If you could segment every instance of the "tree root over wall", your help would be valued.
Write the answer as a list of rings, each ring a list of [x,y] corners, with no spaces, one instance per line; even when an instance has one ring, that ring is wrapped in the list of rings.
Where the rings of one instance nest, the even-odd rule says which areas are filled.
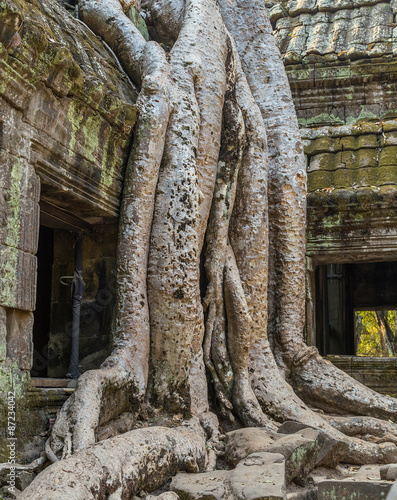
[[[67,401],[54,427],[51,440],[52,451],[62,460],[41,473],[21,498],[126,498],[149,486],[153,489],[181,467],[196,470],[214,467],[219,432],[217,418],[209,409],[206,370],[212,382],[220,415],[231,421],[237,417],[245,426],[262,426],[273,432],[280,421],[291,420],[315,426],[348,444],[344,460],[356,464],[397,461],[396,428],[397,414],[397,401],[369,390],[333,366],[303,342],[305,294],[305,220],[306,176],[303,150],[287,78],[263,2],[251,0],[147,0],[142,6],[154,40],[147,42],[126,15],[118,0],[79,0],[79,14],[83,21],[112,48],[129,77],[141,89],[137,104],[138,119],[123,188],[118,251],[118,293],[113,352],[100,369],[81,375],[74,395]],[[149,428],[136,430],[96,444],[101,429],[123,412],[139,413],[147,403],[173,418],[188,420],[194,415],[196,423],[171,429]],[[313,411],[312,406],[344,417],[330,417]],[[206,434],[198,430],[198,418]]]

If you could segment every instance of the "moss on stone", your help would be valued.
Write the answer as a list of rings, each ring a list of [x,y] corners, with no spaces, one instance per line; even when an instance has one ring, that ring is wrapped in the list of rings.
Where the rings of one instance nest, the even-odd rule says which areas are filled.
[[[342,149],[343,150],[356,150],[357,148],[357,138],[352,136],[347,136],[339,139]]]
[[[317,170],[319,171],[310,172],[308,175],[308,191],[314,191],[318,189],[322,189],[327,188],[332,186],[332,181],[331,172],[323,170]]]
[[[356,182],[358,186],[364,186],[368,187],[372,186],[373,187],[376,185],[377,169],[371,168],[361,168],[357,170],[356,175]]]
[[[351,169],[357,168],[357,162],[356,153],[353,151],[342,151],[335,154],[335,163],[336,167],[340,168],[344,168]]]
[[[354,170],[348,169],[342,168],[344,169],[339,169],[334,172],[333,179],[333,183],[336,189],[337,188],[347,188],[353,185],[354,179]]]
[[[394,165],[384,166],[380,166],[377,170],[378,173],[377,178],[377,185],[379,186],[386,185],[390,185],[397,184],[397,160]]]
[[[351,123],[353,123],[351,130],[352,135],[356,135],[356,136],[368,134],[378,134],[382,132],[382,124],[378,121],[366,121],[364,120],[359,122],[363,117],[359,117],[355,119],[352,119]],[[372,117],[376,118],[375,116]]]
[[[397,146],[390,146],[382,149],[379,156],[379,165],[380,167],[385,166],[391,166],[396,164],[397,162]]]
[[[357,137],[357,145],[358,149],[371,148],[377,148],[378,144],[378,135],[374,134],[364,134],[366,135],[361,135]]]
[[[394,119],[396,120],[384,122],[383,125],[383,132],[386,132],[397,131],[397,119]]]
[[[308,171],[323,170],[335,170],[335,156],[331,153],[322,153],[312,156],[310,159],[309,167]]]
[[[318,138],[313,141],[312,140],[306,148],[305,146],[305,155],[313,155],[321,153],[326,153],[335,151],[335,140],[327,135],[326,137],[322,137]]]
[[[359,168],[366,167],[377,167],[378,163],[378,150],[376,149],[360,149],[357,153],[357,165]]]

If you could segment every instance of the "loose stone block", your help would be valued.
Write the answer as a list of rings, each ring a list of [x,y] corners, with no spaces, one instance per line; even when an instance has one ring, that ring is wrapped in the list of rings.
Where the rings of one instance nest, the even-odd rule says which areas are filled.
[[[317,488],[312,487],[310,488],[305,488],[300,491],[296,491],[288,493],[286,498],[288,499],[286,500],[317,500]]]
[[[358,499],[363,500],[385,500],[391,487],[391,483],[381,482],[374,482],[366,481],[360,482],[341,480],[342,481],[332,480],[327,481],[323,481],[318,484],[318,500],[354,500]]]
[[[234,498],[241,500],[284,500],[286,495],[285,463],[284,458],[281,454],[261,452],[250,455],[240,462],[233,471],[230,480],[230,485]]]
[[[234,499],[228,487],[228,483],[231,473],[230,471],[222,470],[217,470],[206,473],[199,474],[179,473],[173,478],[170,487],[170,489],[181,497],[186,500],[228,500]]]
[[[311,428],[307,428],[297,433],[284,436],[271,445],[267,447],[266,451],[273,453],[278,453],[284,456],[285,460],[285,467],[286,481],[290,482],[294,480],[303,485],[308,474],[315,466],[317,462],[318,451],[321,447],[319,436],[321,432]]]
[[[382,480],[391,481],[396,481],[397,479],[397,464],[387,464],[389,465],[382,466],[380,469],[380,476]]]
[[[323,466],[333,468],[340,462],[340,460],[346,453],[348,446],[346,442],[341,440],[339,441],[332,437],[322,430],[317,429],[320,433],[318,440],[319,444],[316,466]],[[304,429],[308,428],[311,426],[297,422],[291,421],[287,421],[282,424],[278,430],[278,433],[283,434],[291,434],[300,432]]]
[[[225,456],[227,462],[234,466],[241,460],[255,452],[264,451],[277,440],[281,438],[281,436],[274,433],[270,433],[267,429],[255,428],[243,428],[227,433],[226,437]]]

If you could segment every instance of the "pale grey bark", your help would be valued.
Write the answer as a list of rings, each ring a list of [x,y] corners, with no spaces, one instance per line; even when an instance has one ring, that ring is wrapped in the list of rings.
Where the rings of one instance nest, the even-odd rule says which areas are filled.
[[[204,433],[197,419],[193,419],[182,426],[176,428],[154,427],[136,430],[101,442],[94,446],[80,451],[67,459],[58,462],[45,469],[23,492],[19,498],[29,500],[86,500],[102,498],[110,498],[129,499],[143,490],[152,491],[160,487],[165,481],[179,470],[194,472],[203,471],[206,461],[206,454]]]
[[[197,415],[210,440],[210,467],[214,467],[214,449],[219,435],[217,418],[209,410],[205,364],[211,377],[223,416],[238,416],[244,425],[259,425],[275,430],[272,419],[298,421],[313,425],[348,443],[346,458],[352,463],[385,462],[397,459],[394,437],[383,443],[357,439],[370,424],[354,425],[326,419],[314,412],[300,398],[334,412],[336,400],[341,411],[397,420],[396,400],[373,393],[336,369],[303,343],[305,284],[304,276],[305,228],[305,166],[297,121],[282,61],[274,40],[264,5],[258,0],[220,1],[220,11],[214,0],[158,0],[143,3],[160,42],[167,44],[167,53],[157,42],[146,42],[126,16],[118,1],[80,0],[83,20],[111,46],[131,79],[142,89],[137,103],[138,119],[123,190],[118,255],[118,294],[114,351],[100,369],[83,375],[72,398],[66,403],[54,428],[51,446],[65,457],[96,442],[98,428],[133,404],[137,406],[144,400],[167,414]],[[206,237],[205,266],[208,284],[203,302],[200,295],[200,259]],[[382,437],[397,435],[395,427],[385,427]]]

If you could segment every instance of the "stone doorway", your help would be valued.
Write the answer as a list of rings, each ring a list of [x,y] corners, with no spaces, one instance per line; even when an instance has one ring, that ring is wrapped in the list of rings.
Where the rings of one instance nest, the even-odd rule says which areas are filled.
[[[378,316],[397,309],[397,261],[349,264],[330,264],[317,266],[316,273],[316,344],[322,355],[367,355],[358,352],[357,331],[357,316],[361,315],[362,321],[369,323],[369,311],[378,312]],[[395,329],[394,321],[391,336],[394,343]],[[379,356],[379,354],[372,354],[372,356]]]
[[[47,377],[48,373],[48,347],[50,335],[51,302],[52,290],[52,272],[54,257],[54,229],[41,224],[39,232],[38,250],[36,255],[37,259],[37,284],[36,307],[34,313],[33,338],[33,365],[31,371],[31,376],[36,377]]]

